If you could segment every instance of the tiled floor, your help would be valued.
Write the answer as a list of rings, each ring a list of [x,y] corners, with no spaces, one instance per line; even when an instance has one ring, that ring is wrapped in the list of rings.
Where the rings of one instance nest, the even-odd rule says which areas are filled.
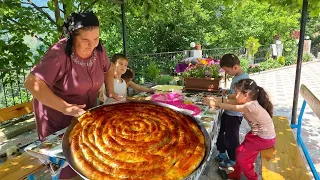
[[[291,121],[292,113],[294,87],[296,66],[291,66],[289,67],[262,73],[249,76],[253,79],[256,80],[259,85],[266,89],[272,98],[275,108],[274,114],[288,117]],[[317,167],[318,172],[320,172],[320,121],[317,116],[313,113],[311,109],[307,106],[305,112],[303,116],[302,135],[314,163]],[[316,97],[320,98],[320,61],[314,61],[316,62],[303,63],[302,67],[301,76],[301,83],[307,86],[310,90]],[[303,99],[299,94],[298,105],[298,112],[299,114]]]
[[[263,72],[250,75],[250,78],[254,79],[258,85],[264,88],[268,93],[274,105],[274,115],[279,116],[285,116],[291,121],[291,117],[293,100],[296,67],[295,65],[287,67]],[[303,138],[318,172],[320,173],[320,121],[317,117],[312,111],[309,107],[307,107],[304,114],[303,119],[303,128],[302,132]],[[320,61],[315,61],[313,62],[303,63],[302,67],[301,78],[301,84],[305,84],[319,99],[320,97]],[[200,179],[205,180],[209,179],[212,180],[218,180],[221,178],[216,174],[217,169],[212,159],[203,175]],[[250,129],[245,121],[242,122],[240,132],[242,140],[245,133]],[[260,168],[260,159],[258,158],[256,162],[256,171],[261,175]],[[299,113],[303,100],[301,96],[299,96],[298,107],[298,113]],[[244,177],[241,179],[245,179]]]

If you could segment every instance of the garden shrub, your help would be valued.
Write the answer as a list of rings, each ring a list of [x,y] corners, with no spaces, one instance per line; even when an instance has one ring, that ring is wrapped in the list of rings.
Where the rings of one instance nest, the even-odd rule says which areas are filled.
[[[146,69],[146,80],[149,82],[153,82],[159,75],[160,71],[156,62],[152,61],[151,61],[149,65]]]
[[[303,60],[302,58],[303,62],[313,61],[312,60],[313,58],[311,54],[309,53],[304,53],[303,56]]]
[[[277,62],[283,66],[285,65],[286,61],[285,57],[284,56],[280,56],[277,58]]]
[[[251,73],[260,72],[261,70],[260,65],[257,64],[249,65],[249,60],[246,58],[241,57],[240,60],[240,65],[245,73],[249,74]]]
[[[254,65],[249,65],[247,72],[249,74],[257,72],[260,72],[261,70],[259,65],[257,64],[252,64]]]
[[[295,64],[297,59],[298,47],[297,43],[295,39],[288,39],[284,44],[283,55],[285,58],[285,64],[286,66],[290,65]]]
[[[276,68],[282,67],[282,65],[275,60],[271,58],[270,57],[267,61],[263,62],[260,63],[260,70],[263,71]]]
[[[160,75],[154,80],[157,85],[170,85],[174,79],[174,77],[169,75]]]
[[[242,68],[244,72],[248,73],[249,61],[247,58],[240,57],[240,65]]]
[[[285,66],[288,66],[296,63],[297,57],[297,55],[293,54],[289,54],[291,55],[286,56]]]
[[[252,57],[254,57],[254,56],[258,51],[258,50],[261,45],[259,42],[259,41],[260,40],[253,37],[251,35],[245,43],[245,46],[248,50],[248,55]]]

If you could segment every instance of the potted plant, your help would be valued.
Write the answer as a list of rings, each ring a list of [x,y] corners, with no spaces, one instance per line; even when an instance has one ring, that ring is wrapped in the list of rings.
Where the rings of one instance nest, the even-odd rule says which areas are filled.
[[[198,63],[194,65],[193,64],[189,64],[189,65],[182,75],[184,80],[185,85],[185,89],[190,90],[194,90],[213,91],[218,90],[220,85],[220,81],[223,77],[219,75],[220,71],[219,60],[216,60],[209,58],[206,59],[198,58]]]

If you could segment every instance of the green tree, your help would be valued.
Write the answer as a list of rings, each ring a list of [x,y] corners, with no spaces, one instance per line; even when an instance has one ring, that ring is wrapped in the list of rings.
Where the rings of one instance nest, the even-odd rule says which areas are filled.
[[[238,47],[243,46],[243,42],[251,36],[258,38],[261,44],[268,44],[272,42],[272,38],[275,34],[279,34],[284,38],[289,37],[291,31],[299,27],[299,15],[298,11],[285,11],[281,8],[265,3],[254,1],[240,0],[227,5],[223,1],[213,0],[192,1],[186,0],[182,1],[162,0],[135,0],[133,1],[125,1],[127,26],[127,45],[129,54],[151,53],[155,52],[180,50],[189,48],[189,43],[193,41],[201,43],[204,48],[225,47]],[[122,2],[120,1],[110,0],[106,1],[90,0],[46,0],[36,0],[32,1],[22,0],[4,0],[0,2],[0,18],[1,22],[0,37],[0,45],[1,50],[5,51],[5,56],[1,57],[0,68],[11,66],[18,64],[20,65],[37,62],[46,50],[62,36],[62,24],[65,18],[73,11],[83,11],[87,9],[93,9],[98,16],[101,22],[101,39],[111,55],[116,52],[122,52],[122,43],[121,10],[119,4],[113,2]],[[18,49],[26,44],[25,39],[26,35],[39,40],[36,46],[32,50],[28,45],[23,51],[15,52],[10,52],[14,49]],[[31,51],[37,50],[37,54]],[[10,64],[9,61],[16,61]]]
[[[282,8],[286,8],[285,10],[301,11],[303,3],[303,0],[294,0],[296,1],[290,0],[284,0],[278,1],[280,0],[258,0],[261,2],[268,2],[269,4],[278,6]],[[318,0],[308,0],[308,10],[311,16],[318,16],[320,12],[320,4]],[[227,1],[234,1],[232,0],[224,0]]]
[[[218,22],[220,26],[219,38],[216,43],[223,47],[241,47],[245,44],[242,43],[251,36],[259,39],[260,43],[264,45],[273,43],[273,36],[277,34],[281,36],[283,41],[290,38],[290,34],[291,30],[299,28],[299,23],[298,19],[300,14],[296,12],[284,11],[281,8],[273,6],[267,3],[260,3],[256,1],[238,1],[228,6],[223,12]]]
[[[41,56],[47,48],[57,41],[62,32],[62,24],[64,20],[71,12],[76,10],[76,7],[79,8],[90,7],[97,1],[89,1],[91,0],[84,1],[66,0],[62,2],[57,0],[44,2],[40,0],[36,1],[16,0],[5,0],[0,2],[0,14],[1,26],[0,35],[2,43],[1,47],[5,55],[0,57],[0,68],[5,67],[15,67],[18,65],[23,66],[30,62],[39,60],[39,57],[32,57],[31,49],[25,45],[24,38],[27,36],[37,38],[41,43],[36,49]],[[74,5],[78,3],[78,6]]]
[[[259,40],[251,36],[250,36],[248,40],[245,42],[245,46],[248,50],[248,52],[249,60],[253,60],[254,56],[258,51],[258,50],[261,45],[259,42]]]

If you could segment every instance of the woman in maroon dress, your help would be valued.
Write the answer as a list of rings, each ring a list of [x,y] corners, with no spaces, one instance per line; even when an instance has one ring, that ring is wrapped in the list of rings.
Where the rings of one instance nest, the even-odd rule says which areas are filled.
[[[105,49],[100,42],[99,37],[100,31],[99,24],[99,20],[93,12],[79,13],[74,13],[70,15],[64,25],[67,38],[62,39],[51,47],[46,53],[39,63],[33,67],[25,82],[25,87],[30,91],[34,98],[33,103],[38,135],[40,140],[53,133],[70,125],[72,117],[76,117],[84,113],[86,109],[96,106],[97,104],[98,91],[104,82],[109,96],[119,100],[119,97],[113,92],[113,70]],[[60,174],[60,178],[65,179],[69,179],[77,176],[68,165]]]

